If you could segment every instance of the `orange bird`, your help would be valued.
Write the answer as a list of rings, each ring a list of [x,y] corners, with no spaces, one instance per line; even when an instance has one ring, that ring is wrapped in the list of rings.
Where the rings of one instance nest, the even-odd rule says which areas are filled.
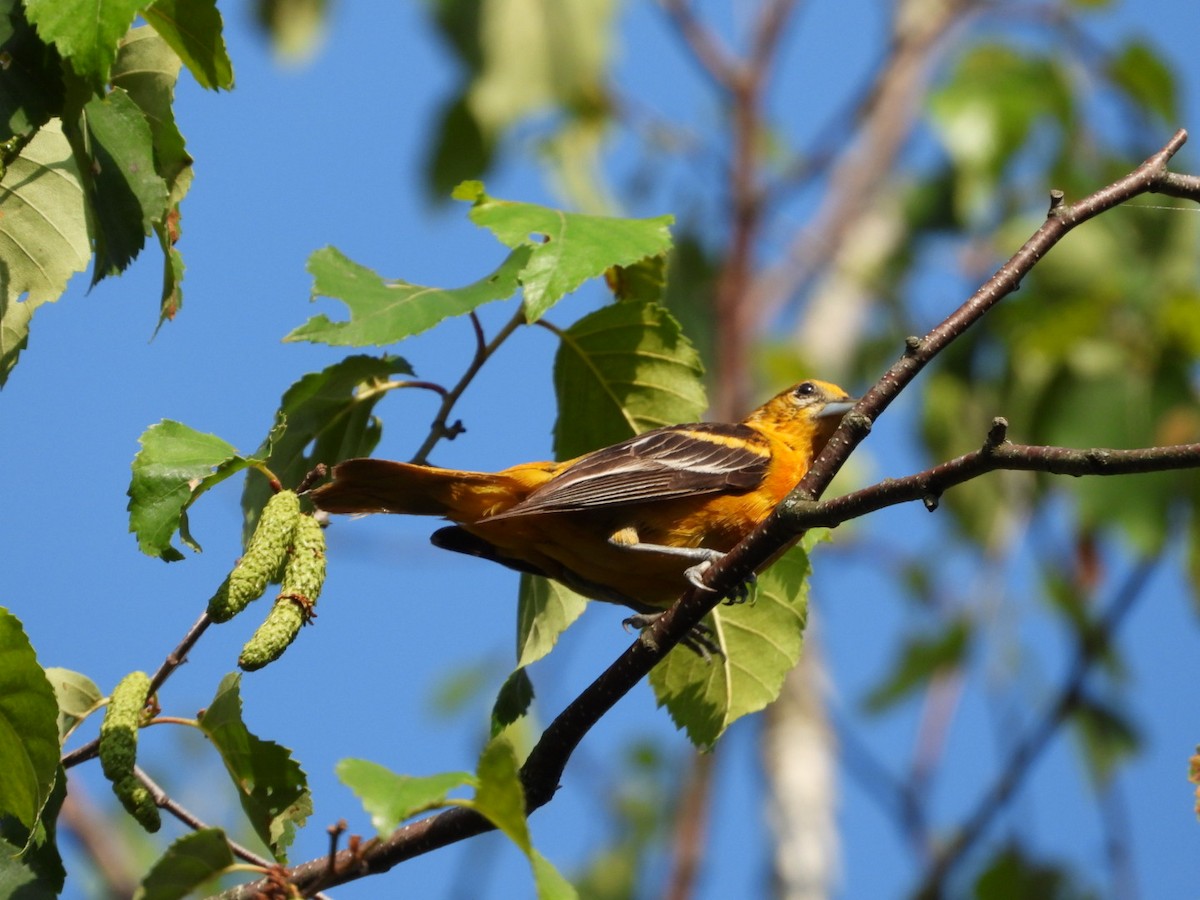
[[[468,472],[369,458],[351,459],[334,467],[333,480],[310,494],[317,507],[332,513],[394,513],[441,516],[457,524],[435,531],[431,541],[437,546],[489,559],[514,569],[555,579],[587,597],[623,604],[646,615],[670,606],[705,570],[757,526],[799,482],[855,400],[834,384],[808,379],[775,396],[740,422],[687,424],[659,428],[565,462],[529,462],[494,473]],[[644,625],[645,615],[632,620]]]

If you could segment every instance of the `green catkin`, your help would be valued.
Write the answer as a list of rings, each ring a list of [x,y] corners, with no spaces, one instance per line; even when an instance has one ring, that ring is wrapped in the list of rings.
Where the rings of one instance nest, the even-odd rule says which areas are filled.
[[[296,637],[302,625],[312,618],[312,609],[320,594],[326,574],[325,541],[323,530],[312,516],[302,516],[296,526],[292,547],[283,574],[280,594],[266,619],[243,648],[238,663],[243,670],[252,671],[262,667],[278,658]]]
[[[124,677],[114,689],[110,697],[104,720],[101,726],[98,751],[104,775],[112,784],[114,792],[125,808],[147,831],[155,832],[162,826],[159,811],[149,791],[134,775],[140,720],[149,695],[150,679],[146,673],[137,670]]]
[[[298,496],[292,490],[276,493],[264,507],[255,530],[242,557],[208,603],[208,614],[211,620],[218,623],[228,621],[264,592],[271,577],[285,558],[300,516]]]

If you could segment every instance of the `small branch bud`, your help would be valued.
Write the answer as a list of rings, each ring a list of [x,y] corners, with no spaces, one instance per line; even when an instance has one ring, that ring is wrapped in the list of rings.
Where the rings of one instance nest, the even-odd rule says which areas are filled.
[[[1065,193],[1059,189],[1051,189],[1050,194],[1049,214],[1054,215],[1060,210],[1064,203],[1065,197]]]
[[[910,335],[904,339],[905,349],[905,356],[910,358],[918,354],[923,345],[922,339],[915,335]]]
[[[923,496],[922,501],[927,511],[932,512],[936,511],[940,503],[940,494],[930,493]]]
[[[987,435],[984,447],[985,450],[994,448],[1004,443],[1007,439],[1007,433],[1008,423],[1006,419],[1002,417],[995,417]]]

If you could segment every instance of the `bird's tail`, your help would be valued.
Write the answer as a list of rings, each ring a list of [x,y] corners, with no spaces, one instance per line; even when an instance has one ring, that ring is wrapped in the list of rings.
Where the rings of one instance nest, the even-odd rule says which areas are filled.
[[[335,465],[331,482],[311,492],[309,496],[318,508],[333,513],[375,513],[380,512],[416,515],[443,516],[457,522],[471,522],[504,510],[523,499],[532,488],[506,473],[486,473],[462,471],[370,458],[357,458]]]

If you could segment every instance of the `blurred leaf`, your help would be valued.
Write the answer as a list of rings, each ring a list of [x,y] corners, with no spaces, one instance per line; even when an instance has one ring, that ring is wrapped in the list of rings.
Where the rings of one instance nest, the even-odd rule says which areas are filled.
[[[967,218],[975,218],[993,202],[998,180],[1019,151],[1024,147],[1035,127],[1045,120],[1056,122],[1068,130],[1073,116],[1073,100],[1068,79],[1057,59],[1022,53],[1010,45],[988,44],[974,46],[958,61],[943,83],[931,94],[928,105],[931,119],[957,169],[957,206]]]
[[[59,766],[53,786],[36,823],[32,829],[22,826],[14,816],[0,814],[0,896],[17,900],[52,900],[62,893],[66,878],[66,872],[57,847],[56,828],[61,808],[66,796],[67,773]]]
[[[1072,711],[1071,722],[1080,741],[1084,758],[1093,781],[1102,789],[1108,786],[1119,765],[1136,754],[1141,744],[1139,733],[1127,717],[1113,706],[1086,695],[1080,697]]]
[[[105,97],[92,99],[84,106],[81,125],[87,136],[76,147],[77,154],[84,146],[91,165],[89,200],[93,214],[95,253],[92,283],[124,270],[140,251],[155,222],[161,222],[166,214],[167,184],[155,169],[153,137],[145,114],[122,88],[113,88]]]
[[[180,900],[202,887],[235,863],[224,832],[218,828],[204,828],[185,835],[172,843],[146,875],[134,896],[134,900]]]
[[[1188,779],[1192,784],[1196,786],[1194,810],[1198,818],[1200,818],[1200,746],[1198,746],[1196,751],[1189,759]]]
[[[50,667],[45,670],[45,675],[54,690],[58,709],[58,717],[57,721],[60,743],[74,726],[88,714],[99,708],[105,696],[93,681],[85,675],[64,668]]]
[[[108,81],[110,68],[116,56],[118,42],[131,26],[136,15],[148,4],[148,0],[25,0],[25,8],[29,21],[35,25],[42,39],[54,44],[63,58],[69,62],[74,71],[95,88]]]
[[[314,277],[313,299],[324,296],[341,300],[350,309],[350,321],[334,322],[323,314],[313,317],[284,337],[285,341],[308,341],[339,346],[387,345],[427,330],[447,318],[466,314],[484,304],[512,296],[516,291],[520,274],[531,254],[527,248],[519,248],[510,254],[498,269],[471,285],[457,289],[432,288],[397,280],[387,280],[370,270],[351,261],[335,248],[326,247],[311,254],[307,267]]]
[[[0,818],[11,816],[27,830],[34,828],[55,784],[60,748],[56,721],[58,709],[53,690],[17,617],[0,606]]]
[[[306,61],[317,52],[328,28],[329,8],[328,0],[256,0],[256,17],[259,24],[269,34],[276,56],[287,62],[298,63]]]
[[[668,227],[674,220],[671,215],[647,219],[626,219],[571,213],[532,204],[500,200],[487,195],[481,183],[468,180],[453,191],[453,198],[473,203],[468,217],[477,225],[488,228],[501,242],[514,249],[528,247],[530,251],[528,262],[519,274],[524,290],[524,305],[527,322],[537,321],[565,295],[575,290],[587,280],[601,276],[612,266],[629,265],[645,258],[666,253],[672,244]]]
[[[279,862],[286,862],[286,850],[293,840],[296,829],[302,826],[313,809],[306,776],[288,749],[274,742],[258,738],[248,730],[242,720],[242,708],[239,691],[240,677],[236,672],[223,677],[212,703],[199,715],[199,725],[219,752],[237,792],[240,803],[255,832]]]
[[[205,491],[251,464],[252,460],[237,455],[236,448],[214,435],[201,433],[179,422],[164,420],[144,431],[140,439],[141,449],[133,460],[131,482],[128,490],[130,521],[129,530],[137,535],[139,547],[144,553],[170,562],[184,558],[170,542],[178,529],[185,543],[197,552],[201,549],[185,530],[184,511]]]
[[[1060,868],[1036,862],[1028,858],[1018,845],[1011,843],[997,852],[976,881],[973,897],[977,900],[1017,900],[1023,898],[1042,900],[1065,900],[1090,896],[1087,892],[1073,885],[1070,873]]]
[[[546,655],[557,642],[558,638],[586,609],[587,599],[557,582],[543,577],[521,574],[518,603],[517,640],[517,667],[525,667]]]
[[[1128,41],[1110,61],[1108,69],[1109,77],[1139,106],[1157,115],[1164,124],[1174,125],[1179,121],[1176,86],[1173,71],[1164,59],[1147,43],[1136,38]]]
[[[609,112],[606,98],[599,97],[589,110],[573,110],[574,114],[564,118],[559,126],[539,144],[539,158],[552,179],[558,195],[564,198],[570,206],[583,212],[598,214],[609,212],[619,207],[619,203],[613,198],[604,178],[604,154],[609,134]]]
[[[30,318],[38,305],[58,299],[73,274],[86,268],[91,252],[88,218],[84,210],[84,191],[71,148],[56,120],[44,125],[10,165],[0,184],[0,387],[4,384],[28,340]]]
[[[446,103],[432,132],[433,138],[425,164],[425,184],[430,199],[439,202],[448,200],[453,189],[462,181],[482,178],[487,174],[493,159],[495,146],[493,141],[483,132],[463,96],[457,96]]]
[[[559,412],[555,428],[554,450],[558,459],[567,459],[660,426],[698,420],[707,406],[699,357],[668,312],[656,304],[627,301],[601,308],[579,320],[562,334],[555,360],[554,376]]]
[[[371,818],[372,824],[381,837],[395,830],[401,822],[420,813],[447,805],[448,793],[454,789],[474,782],[474,776],[465,772],[448,772],[425,777],[413,777],[394,773],[382,766],[362,759],[342,759],[335,767],[336,776],[358,796]]]
[[[255,455],[264,458],[268,469],[287,487],[297,486],[319,462],[331,465],[344,459],[369,455],[379,441],[383,426],[373,412],[375,405],[387,392],[393,374],[413,374],[408,362],[399,356],[385,355],[378,357],[355,354],[318,372],[306,374],[284,392],[277,415],[276,424]],[[246,481],[242,497],[244,542],[252,534],[260,511],[273,492],[266,478],[250,477]],[[275,435],[280,421],[287,422],[282,435]]]
[[[534,698],[534,689],[525,669],[521,667],[514,670],[499,691],[492,711],[490,735],[493,739],[519,719],[526,715]]]
[[[172,48],[200,85],[209,89],[231,89],[233,85],[233,69],[224,43],[222,20],[214,0],[156,0],[142,12],[142,16]]]
[[[667,280],[667,255],[648,257],[626,266],[614,266],[605,273],[605,279],[617,301],[636,301],[646,303],[662,303],[666,294]]]
[[[52,117],[61,115],[64,97],[61,60],[53,47],[42,42],[26,18],[20,0],[0,0],[0,51],[4,54],[6,62],[0,69],[0,143],[18,135],[31,135]]]
[[[717,320],[714,310],[716,282],[722,261],[707,250],[695,233],[685,233],[677,240],[675,249],[669,254],[664,304],[680,323],[684,333],[695,345],[702,361],[709,362],[715,359],[717,336],[715,332]]]
[[[712,636],[725,655],[708,661],[686,647],[677,646],[651,672],[649,678],[659,704],[666,707],[676,725],[685,730],[692,743],[701,748],[711,747],[730,724],[740,717],[762,709],[777,698],[787,674],[799,660],[807,614],[808,577],[810,568],[807,551],[817,539],[807,537],[803,547],[794,547],[760,575],[748,601],[733,605],[719,605],[705,621],[713,628]]]
[[[936,677],[963,665],[969,650],[970,626],[964,619],[958,619],[948,623],[941,633],[925,637],[914,637],[908,639],[885,680],[868,695],[865,701],[866,708],[873,713],[885,711],[910,694],[923,688]]]

